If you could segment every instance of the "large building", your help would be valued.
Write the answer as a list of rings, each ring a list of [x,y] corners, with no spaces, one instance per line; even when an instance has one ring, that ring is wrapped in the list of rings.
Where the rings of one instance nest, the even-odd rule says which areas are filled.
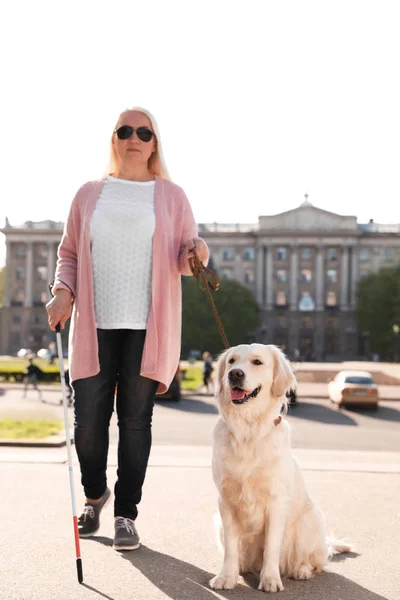
[[[368,340],[366,334],[357,332],[355,314],[357,284],[360,279],[382,267],[393,267],[400,264],[400,225],[358,224],[356,216],[343,216],[314,207],[307,199],[298,208],[276,215],[260,216],[258,224],[249,225],[199,224],[200,234],[209,244],[214,265],[221,279],[235,279],[250,288],[261,308],[260,328],[250,334],[254,340],[281,345],[292,358],[299,351],[303,358],[312,357],[318,360],[333,360],[359,357],[368,351]],[[28,222],[20,227],[13,227],[7,222],[1,232],[5,235],[7,249],[3,304],[0,315],[0,354],[13,354],[23,347],[35,350],[47,346],[53,335],[47,327],[47,317],[44,306],[49,297],[48,284],[54,277],[57,247],[61,237],[63,224],[46,221],[38,223]]]

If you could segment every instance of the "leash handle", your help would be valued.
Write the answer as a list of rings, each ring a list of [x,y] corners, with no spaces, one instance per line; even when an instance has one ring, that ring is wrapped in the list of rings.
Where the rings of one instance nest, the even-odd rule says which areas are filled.
[[[225,349],[231,348],[230,346],[220,318],[216,308],[214,300],[211,293],[211,290],[218,291],[220,287],[220,282],[218,276],[212,271],[201,263],[195,247],[190,249],[193,254],[188,260],[191,271],[194,277],[196,278],[198,286],[201,291],[206,291],[217,324]]]

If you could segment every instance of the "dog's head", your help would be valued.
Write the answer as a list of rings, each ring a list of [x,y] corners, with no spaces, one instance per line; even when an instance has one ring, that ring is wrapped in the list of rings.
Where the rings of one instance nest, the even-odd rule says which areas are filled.
[[[290,363],[281,350],[273,345],[265,345],[256,343],[249,345],[241,345],[231,348],[220,355],[217,366],[216,387],[215,395],[220,405],[234,405],[238,407],[252,403],[265,404],[265,409],[270,402],[285,398],[285,392],[295,387],[296,381],[294,373]]]

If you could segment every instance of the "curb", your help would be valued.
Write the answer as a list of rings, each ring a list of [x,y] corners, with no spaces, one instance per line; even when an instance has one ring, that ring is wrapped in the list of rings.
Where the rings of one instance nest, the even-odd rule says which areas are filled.
[[[56,448],[66,446],[67,442],[65,432],[44,438],[33,440],[24,438],[15,440],[4,438],[0,438],[0,447],[22,447],[45,448]],[[74,442],[74,432],[72,428],[69,431],[70,441],[72,445]]]

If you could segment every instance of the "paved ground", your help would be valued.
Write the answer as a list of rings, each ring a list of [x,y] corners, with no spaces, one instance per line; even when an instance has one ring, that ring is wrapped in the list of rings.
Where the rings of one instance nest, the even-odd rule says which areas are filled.
[[[0,582],[0,598],[6,600],[80,600],[105,598],[109,600],[158,600],[169,598],[175,600],[211,600],[215,598],[230,598],[241,600],[261,597],[256,588],[256,579],[250,579],[250,588],[243,582],[235,591],[216,594],[207,588],[208,579],[219,571],[222,559],[217,551],[211,517],[216,508],[216,496],[209,465],[209,449],[179,447],[185,454],[183,462],[193,466],[182,466],[173,451],[155,446],[154,459],[148,471],[138,523],[143,545],[141,549],[133,553],[118,554],[110,547],[113,534],[111,506],[104,510],[100,532],[92,539],[81,541],[84,576],[84,586],[77,584],[67,466],[63,464],[37,464],[0,462],[0,475],[2,483],[2,534],[0,540],[1,577]],[[320,470],[304,470],[305,476],[311,495],[324,512],[329,533],[350,537],[356,546],[356,553],[336,558],[329,566],[328,571],[307,582],[284,581],[285,589],[278,598],[292,600],[398,600],[400,593],[398,562],[398,541],[400,537],[400,516],[398,502],[400,491],[400,473],[386,472],[385,461],[380,461],[380,473],[346,471],[349,465],[346,455],[336,460],[337,472],[323,466],[324,460],[317,451],[305,451],[302,460],[306,466],[316,459]],[[83,504],[76,464],[74,470],[79,506]],[[116,470],[109,465],[109,483],[113,484]],[[0,460],[5,460],[5,456],[0,448]]]
[[[225,598],[241,600],[261,597],[255,578],[241,583],[235,591],[216,593],[208,589],[208,580],[220,570],[221,560],[215,541],[211,515],[216,511],[216,492],[212,481],[209,436],[217,415],[211,398],[198,396],[178,404],[157,402],[154,421],[154,443],[137,524],[144,545],[134,553],[116,553],[111,547],[113,532],[112,505],[104,510],[100,532],[92,539],[81,541],[84,576],[84,585],[77,583],[66,448],[0,448],[1,513],[0,558],[0,600],[127,600],[208,600]],[[384,401],[376,413],[361,411],[335,411],[324,398],[312,397],[310,387],[289,416],[296,455],[300,461],[310,493],[325,515],[328,534],[351,538],[357,548],[355,553],[334,559],[327,571],[308,582],[284,581],[285,589],[278,597],[286,600],[400,600],[399,551],[400,529],[400,443],[399,438],[400,402]],[[0,415],[11,409],[23,415],[45,413],[63,417],[58,405],[59,391],[46,392],[48,404],[40,405],[32,391],[26,402],[21,402],[19,390],[0,392]],[[117,457],[114,422],[108,473],[110,487],[114,485]],[[84,502],[74,447],[73,471],[79,510]]]

